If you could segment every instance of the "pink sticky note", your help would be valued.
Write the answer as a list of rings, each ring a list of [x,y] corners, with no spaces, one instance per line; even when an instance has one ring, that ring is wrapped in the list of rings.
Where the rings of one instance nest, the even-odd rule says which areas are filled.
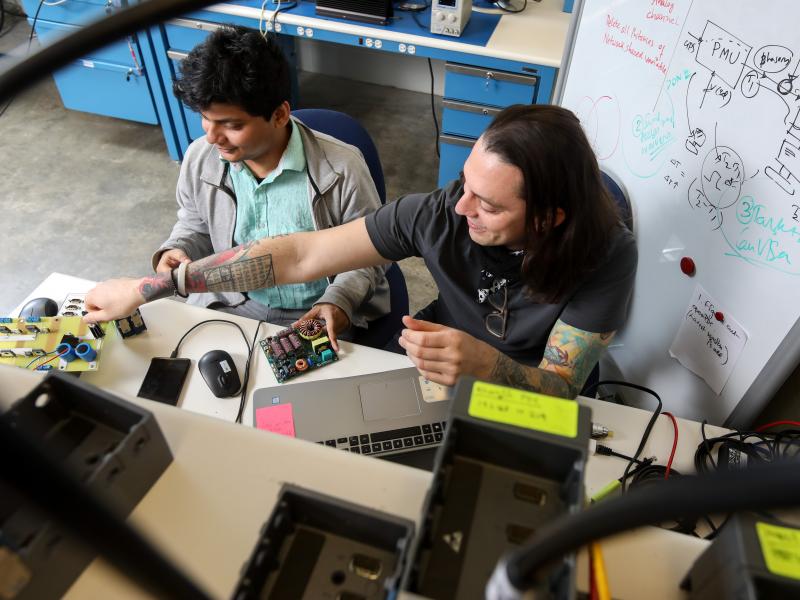
[[[257,428],[292,437],[295,437],[295,431],[291,404],[282,404],[262,407],[256,410],[256,426]]]

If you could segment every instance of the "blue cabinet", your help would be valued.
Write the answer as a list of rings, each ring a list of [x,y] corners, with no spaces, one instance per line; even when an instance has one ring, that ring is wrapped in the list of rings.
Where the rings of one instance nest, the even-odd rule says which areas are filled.
[[[503,108],[515,104],[531,104],[539,101],[541,80],[539,76],[461,64],[447,63],[445,67],[445,83],[443,105],[442,132],[439,142],[440,150],[439,186],[443,186],[457,177],[476,140]]]
[[[151,124],[159,123],[148,82],[136,41],[132,37],[124,41],[115,42],[53,73],[54,79],[65,108]],[[37,20],[36,31],[42,44],[46,44],[79,28],[78,26]]]
[[[146,34],[136,34],[111,44],[92,53],[54,73],[53,77],[65,108],[150,124],[159,124],[163,103],[155,99],[161,92],[157,73],[153,74],[154,82],[149,79],[148,67],[152,65],[149,44]],[[35,30],[41,44],[48,44],[86,24],[105,17],[127,6],[130,2],[123,0],[67,0],[54,4],[46,4],[37,0],[21,0],[29,22]],[[154,85],[157,92],[153,93]]]

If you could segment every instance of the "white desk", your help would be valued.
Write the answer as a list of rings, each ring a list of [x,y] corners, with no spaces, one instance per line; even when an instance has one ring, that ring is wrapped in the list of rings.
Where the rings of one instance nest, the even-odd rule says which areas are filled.
[[[224,319],[238,323],[244,331],[249,344],[255,332],[256,320],[181,304],[171,298],[143,305],[140,310],[148,328],[145,333],[123,340],[114,332],[108,336],[110,341],[101,353],[99,371],[82,374],[84,381],[113,392],[135,396],[153,356],[170,356],[182,335],[195,324],[206,319]],[[347,342],[340,342],[340,360],[324,368],[311,371],[285,384],[334,378],[410,367],[414,364],[406,357]],[[247,351],[244,341],[235,326],[221,324],[209,324],[200,327],[189,335],[181,345],[178,356],[198,361],[206,351],[219,348],[228,351],[236,363],[239,374],[243,378]],[[214,416],[230,422],[234,422],[239,406],[239,397],[217,399],[211,392],[196,368],[191,368],[178,404],[184,410]],[[38,286],[15,311],[31,298],[50,297],[60,304],[67,294],[74,292],[86,292],[95,286],[94,282],[57,273],[53,273]],[[247,403],[242,422],[249,426],[252,422],[252,390],[278,384],[261,349],[257,346],[253,353]],[[278,332],[282,327],[262,324],[260,339]]]
[[[201,319],[219,317],[239,321],[250,338],[256,322],[163,300],[141,307],[149,331],[128,340],[115,339],[101,354],[100,371],[82,376],[85,380],[147,407],[156,415],[176,459],[132,514],[134,519],[156,543],[217,597],[229,595],[261,525],[267,519],[281,483],[285,480],[417,521],[431,476],[426,472],[231,424],[238,408],[238,399],[216,399],[195,371],[188,379],[178,409],[134,397],[152,356],[169,354],[182,333]],[[648,526],[603,543],[614,598],[685,599],[677,584],[708,542]],[[615,435],[605,443],[618,451],[632,455],[651,413],[583,397],[579,401],[593,409],[593,421],[608,426]],[[299,380],[372,372],[409,366],[408,358],[343,342],[342,360]],[[242,373],[245,354],[240,334],[232,326],[208,325],[186,341],[180,355],[197,359],[211,347],[229,349]],[[105,595],[116,576],[97,560],[70,589],[69,598],[93,598]],[[585,484],[588,496],[622,474],[626,462],[614,457],[590,456]],[[673,467],[685,473],[693,472],[693,453],[700,439],[700,424],[678,418],[680,436]],[[89,289],[91,282],[53,273],[29,297],[47,296],[59,301],[68,293]],[[672,446],[672,423],[661,416],[642,455],[656,455],[663,465]],[[259,350],[254,357],[250,390],[276,383]],[[138,592],[128,584],[113,582],[116,597],[137,597]],[[586,563],[581,555],[578,565],[578,588],[586,589]],[[727,430],[708,426],[706,435],[715,436]],[[32,375],[19,369],[10,369],[16,377]],[[244,423],[251,423],[249,399]],[[218,417],[211,419],[191,412]]]

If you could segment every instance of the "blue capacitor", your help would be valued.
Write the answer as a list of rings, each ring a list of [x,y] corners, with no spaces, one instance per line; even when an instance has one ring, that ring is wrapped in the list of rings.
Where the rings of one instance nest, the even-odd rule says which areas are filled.
[[[75,352],[77,356],[87,362],[91,362],[95,360],[97,354],[95,350],[86,342],[82,342],[75,348]]]
[[[57,353],[61,355],[59,358],[64,361],[69,363],[77,358],[75,348],[69,344],[65,343],[60,343],[56,349]]]
[[[334,355],[332,351],[330,349],[326,349],[320,355],[322,362],[327,362],[331,360],[333,360]]]

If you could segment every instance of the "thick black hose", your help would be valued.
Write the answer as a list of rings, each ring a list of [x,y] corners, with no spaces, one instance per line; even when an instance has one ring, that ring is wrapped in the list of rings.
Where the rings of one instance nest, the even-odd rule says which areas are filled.
[[[794,461],[755,466],[744,470],[719,472],[704,476],[691,476],[666,480],[660,485],[633,489],[619,498],[598,503],[579,513],[563,517],[541,528],[532,543],[508,555],[506,562],[508,579],[519,591],[533,587],[539,568],[595,540],[642,526],[680,518],[698,518],[704,515],[742,510],[764,510],[800,506],[800,463]]]
[[[0,75],[0,104],[34,84],[49,74],[94,50],[102,47],[116,40],[157,23],[218,2],[220,0],[149,0],[114,13],[110,16],[80,29],[74,33],[50,45],[46,46]]]
[[[34,442],[4,420],[0,418],[0,456],[7,457],[0,462],[0,479],[55,520],[76,539],[80,540],[105,558],[124,575],[155,597],[204,600],[210,597],[167,560],[146,539],[105,504],[92,494],[70,473],[66,471],[56,458],[45,452],[40,444]],[[47,577],[47,573],[37,573],[36,576]]]

